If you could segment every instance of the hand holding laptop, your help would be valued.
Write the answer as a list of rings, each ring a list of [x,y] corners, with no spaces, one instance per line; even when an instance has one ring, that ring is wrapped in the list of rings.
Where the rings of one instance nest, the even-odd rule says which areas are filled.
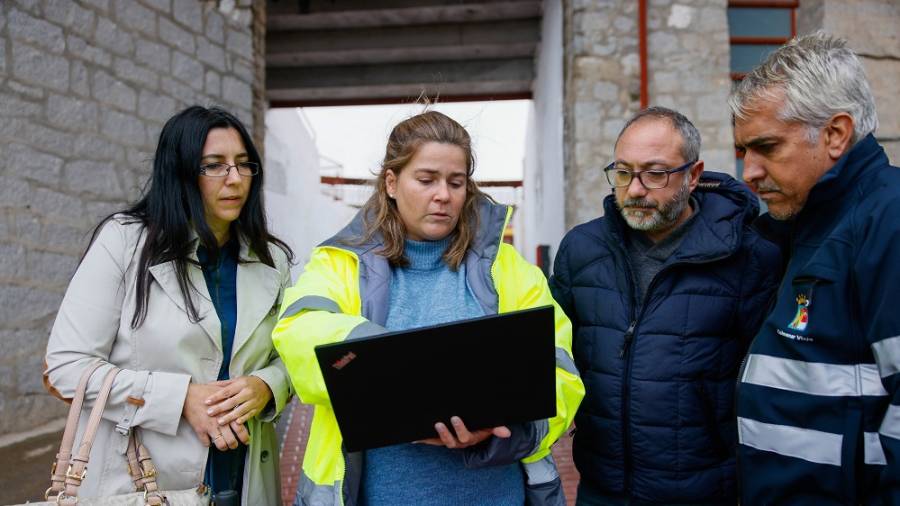
[[[319,345],[314,349],[346,449],[351,452],[415,441],[452,448],[472,447],[494,436],[497,443],[512,441],[511,424],[520,424],[553,417],[556,409],[555,372],[554,311],[552,305],[522,310]],[[454,354],[446,352],[447,345],[479,350],[460,361]],[[372,417],[370,413],[386,413],[390,415]]]
[[[459,449],[464,448],[478,444],[492,436],[503,438],[508,438],[512,435],[508,427],[502,426],[482,429],[471,432],[467,429],[461,418],[457,416],[453,416],[450,420],[456,435],[454,435],[443,422],[437,422],[434,426],[440,437],[424,439],[416,442],[438,446],[443,446],[453,449]]]

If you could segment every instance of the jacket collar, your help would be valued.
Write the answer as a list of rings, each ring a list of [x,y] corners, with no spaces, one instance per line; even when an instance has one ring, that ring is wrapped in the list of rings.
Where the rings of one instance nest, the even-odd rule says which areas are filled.
[[[810,191],[805,204],[797,218],[801,220],[822,205],[826,204],[831,205],[835,201],[840,201],[842,196],[859,184],[860,180],[876,167],[889,164],[887,158],[873,134],[869,134],[859,141],[832,166],[816,183]]]
[[[376,324],[382,325],[386,322],[391,272],[386,258],[376,253],[383,247],[383,237],[378,231],[368,240],[360,244],[358,239],[364,236],[364,210],[362,210],[337,234],[318,246],[341,249],[353,253],[359,261],[360,295],[362,302],[362,315]],[[484,197],[478,203],[479,220],[475,238],[465,257],[467,280],[476,298],[488,312],[496,312],[498,304],[496,291],[490,278],[490,268],[497,256],[505,227],[511,215],[511,207],[495,203]]]
[[[259,261],[258,256],[251,250],[245,238],[241,235],[237,276],[237,307],[238,311],[232,353],[233,357],[248,340],[258,325],[270,312],[277,301],[281,286],[281,276],[278,270]],[[192,288],[191,294],[199,294],[193,301],[200,319],[199,324],[216,347],[221,351],[221,323],[212,303],[205,279],[199,266],[188,263],[188,275]],[[174,260],[149,267],[151,274],[166,294],[182,311],[187,312],[178,283]],[[198,262],[196,251],[199,244],[199,235],[191,228],[191,245],[189,259]]]
[[[756,199],[746,186],[726,174],[706,171],[701,177],[700,183],[691,195],[699,202],[699,209],[676,252],[671,258],[669,262],[702,262],[711,261],[733,253],[740,247],[744,229],[759,214],[759,206]],[[616,205],[615,194],[610,194],[604,201],[605,216],[609,217],[610,231],[620,241],[624,241],[628,225],[622,217]]]
[[[509,206],[495,203],[484,197],[478,204],[479,224],[475,239],[470,249],[480,256],[496,254],[496,249],[499,245],[508,216]],[[319,245],[321,247],[336,247],[350,251],[360,257],[373,250],[379,249],[385,244],[381,232],[375,232],[369,240],[358,244],[358,240],[364,236],[365,227],[364,220],[364,210],[360,210],[347,226],[336,234]]]

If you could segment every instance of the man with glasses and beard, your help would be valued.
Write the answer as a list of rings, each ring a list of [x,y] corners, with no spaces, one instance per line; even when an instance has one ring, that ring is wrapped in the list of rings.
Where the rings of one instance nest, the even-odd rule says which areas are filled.
[[[579,505],[662,504],[736,504],[734,386],[740,361],[762,321],[778,283],[781,265],[780,252],[750,227],[760,210],[756,199],[746,187],[727,175],[702,171],[699,131],[681,113],[658,106],[643,110],[628,121],[615,142],[615,160],[603,170],[615,193],[604,200],[605,216],[576,227],[562,240],[550,284],[554,295],[573,323],[573,355],[586,387],[586,396],[576,417],[574,459],[581,476],[577,499]]]

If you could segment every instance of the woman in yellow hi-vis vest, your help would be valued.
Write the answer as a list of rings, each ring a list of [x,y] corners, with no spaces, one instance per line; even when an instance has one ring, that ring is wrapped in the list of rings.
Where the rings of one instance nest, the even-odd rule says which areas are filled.
[[[488,505],[538,504],[563,505],[565,500],[550,448],[571,423],[585,390],[571,357],[571,323],[552,299],[544,275],[501,239],[512,209],[495,203],[478,189],[471,177],[475,166],[468,133],[460,124],[439,112],[429,111],[403,121],[392,130],[373,196],[347,228],[317,247],[295,287],[287,289],[273,339],[301,400],[315,407],[295,505],[483,504]],[[557,359],[556,380],[557,413],[552,419],[469,432],[464,421],[454,416],[451,428],[437,423],[435,437],[415,444],[405,444],[352,453],[346,451],[314,353],[316,345],[489,314],[500,313],[550,304],[555,306]]]

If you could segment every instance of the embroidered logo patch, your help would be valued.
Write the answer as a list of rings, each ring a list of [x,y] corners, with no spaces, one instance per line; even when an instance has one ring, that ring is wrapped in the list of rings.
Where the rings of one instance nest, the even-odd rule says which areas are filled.
[[[808,324],[809,316],[808,310],[809,300],[807,296],[803,294],[799,294],[796,299],[797,305],[797,310],[793,319],[788,326],[791,329],[804,332]]]

